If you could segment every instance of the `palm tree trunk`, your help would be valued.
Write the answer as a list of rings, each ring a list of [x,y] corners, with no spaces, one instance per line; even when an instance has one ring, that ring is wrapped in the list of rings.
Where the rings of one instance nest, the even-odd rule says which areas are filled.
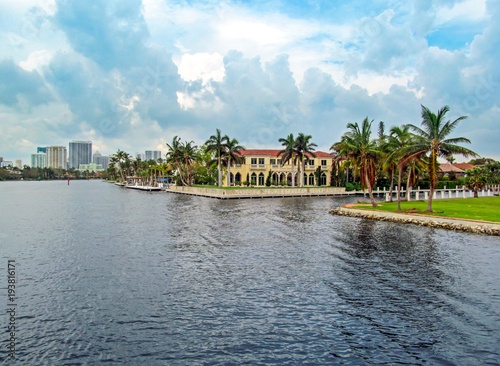
[[[365,178],[366,184],[369,194],[370,199],[371,201],[372,207],[376,207],[378,206],[374,199],[373,192],[372,194],[372,189],[370,181],[368,177],[368,173],[366,168],[365,171]]]
[[[398,211],[401,211],[401,187],[402,169],[403,171],[402,167],[399,167],[398,170],[399,175],[398,178],[398,188],[397,197],[398,207]]]
[[[393,202],[393,191],[394,175],[394,169],[392,169],[391,172],[391,179],[389,195],[389,202]]]
[[[301,187],[304,187],[304,182],[305,184],[304,180],[305,170],[305,161],[303,158],[302,164],[302,168],[301,183]]]
[[[221,165],[221,161],[220,154],[219,152],[218,161],[218,187],[222,187],[222,178]]]
[[[412,167],[410,166],[408,174],[407,186],[406,195],[406,201],[410,201],[410,194],[411,186],[410,181],[411,179]]]
[[[230,176],[231,178],[230,167],[231,162],[229,159],[228,161],[228,181],[227,179],[228,187],[232,186],[231,185],[231,183]]]
[[[428,205],[426,212],[432,212],[432,201],[437,178],[436,175],[435,169],[436,163],[436,155],[434,150],[433,150],[431,155],[431,159],[429,167],[430,192],[429,196]]]
[[[294,161],[292,160],[291,172],[292,174],[292,187],[295,187],[294,176]]]

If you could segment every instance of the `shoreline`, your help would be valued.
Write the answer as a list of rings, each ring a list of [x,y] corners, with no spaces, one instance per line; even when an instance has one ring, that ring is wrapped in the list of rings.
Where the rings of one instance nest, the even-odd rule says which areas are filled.
[[[336,215],[353,217],[407,224],[413,224],[430,227],[451,230],[491,235],[496,236],[500,236],[500,223],[467,219],[458,219],[416,214],[398,213],[387,211],[380,211],[365,209],[354,208],[351,206],[359,204],[346,204],[328,212],[331,214]]]

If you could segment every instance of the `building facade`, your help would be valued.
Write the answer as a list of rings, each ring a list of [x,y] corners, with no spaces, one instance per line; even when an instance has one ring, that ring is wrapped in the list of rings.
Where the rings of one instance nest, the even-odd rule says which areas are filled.
[[[46,168],[47,166],[47,164],[46,153],[38,153],[34,154],[31,154],[31,167],[34,168]]]
[[[22,159],[16,159],[15,161],[15,165],[18,169],[22,169],[23,168]]]
[[[89,164],[82,164],[80,165],[78,170],[80,171],[99,172],[104,170],[101,164],[91,163]]]
[[[243,150],[240,154],[244,160],[239,164],[232,163],[230,171],[230,180],[232,186],[242,184],[246,181],[255,186],[265,186],[270,170],[271,172],[271,185],[291,185],[292,179],[292,165],[290,161],[282,165],[282,159],[278,154],[280,150]],[[334,155],[319,151],[315,153],[316,157],[309,156],[305,166],[304,182],[304,186],[326,186],[330,185],[330,180],[331,168]],[[295,186],[300,186],[298,172],[300,163],[294,165],[294,170],[293,174],[294,178]],[[223,185],[227,186],[228,182],[227,177],[223,181]],[[319,167],[319,182],[317,172]]]
[[[146,150],[145,153],[145,161],[153,160],[158,161],[161,157],[161,151],[157,150]]]
[[[73,168],[78,169],[81,164],[90,164],[92,161],[92,141],[73,141],[69,143],[69,163],[68,167],[69,169]]]
[[[47,148],[46,161],[47,167],[52,168],[67,169],[67,148],[64,146],[49,146]]]
[[[37,153],[46,153],[47,149],[47,147],[37,147]]]
[[[101,165],[103,170],[104,170],[108,169],[109,165],[109,160],[110,160],[109,156],[104,156],[98,151],[96,151],[93,155],[93,163],[98,164],[96,165]]]

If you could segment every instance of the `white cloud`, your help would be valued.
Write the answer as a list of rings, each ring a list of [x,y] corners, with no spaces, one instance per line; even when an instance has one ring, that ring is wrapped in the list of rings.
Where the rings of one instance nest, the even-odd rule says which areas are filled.
[[[18,63],[22,68],[28,71],[32,71],[32,70],[36,69],[40,71],[42,66],[48,65],[52,57],[52,54],[46,50],[37,50],[39,51],[32,52],[25,61]]]
[[[450,21],[462,21],[466,20],[473,21],[477,21],[485,19],[487,17],[486,4],[486,0],[467,0],[462,2],[453,4],[453,7],[445,6],[438,10],[436,16],[436,25],[440,25],[446,23]]]
[[[200,79],[206,84],[209,80],[220,81],[224,78],[224,72],[223,57],[217,53],[197,53],[195,54],[184,54],[178,64],[177,63],[179,75],[186,81],[192,81]]]

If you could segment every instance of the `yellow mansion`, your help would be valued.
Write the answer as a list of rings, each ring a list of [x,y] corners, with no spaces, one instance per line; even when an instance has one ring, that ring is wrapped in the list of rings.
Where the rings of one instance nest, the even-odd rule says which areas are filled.
[[[232,163],[230,169],[230,179],[232,187],[248,180],[253,186],[264,186],[270,170],[272,174],[271,180],[275,184],[285,184],[281,182],[289,182],[291,185],[292,173],[292,166],[290,161],[282,166],[282,159],[278,155],[279,150],[241,150],[240,155],[244,158],[241,164]],[[315,152],[316,158],[309,155],[305,167],[304,186],[317,186],[315,171],[320,167],[321,168],[320,181],[320,185],[325,186],[330,185],[330,175],[332,162],[334,155],[320,151]],[[295,186],[298,186],[298,176],[299,164],[294,165]],[[222,184],[227,187],[227,177]]]

